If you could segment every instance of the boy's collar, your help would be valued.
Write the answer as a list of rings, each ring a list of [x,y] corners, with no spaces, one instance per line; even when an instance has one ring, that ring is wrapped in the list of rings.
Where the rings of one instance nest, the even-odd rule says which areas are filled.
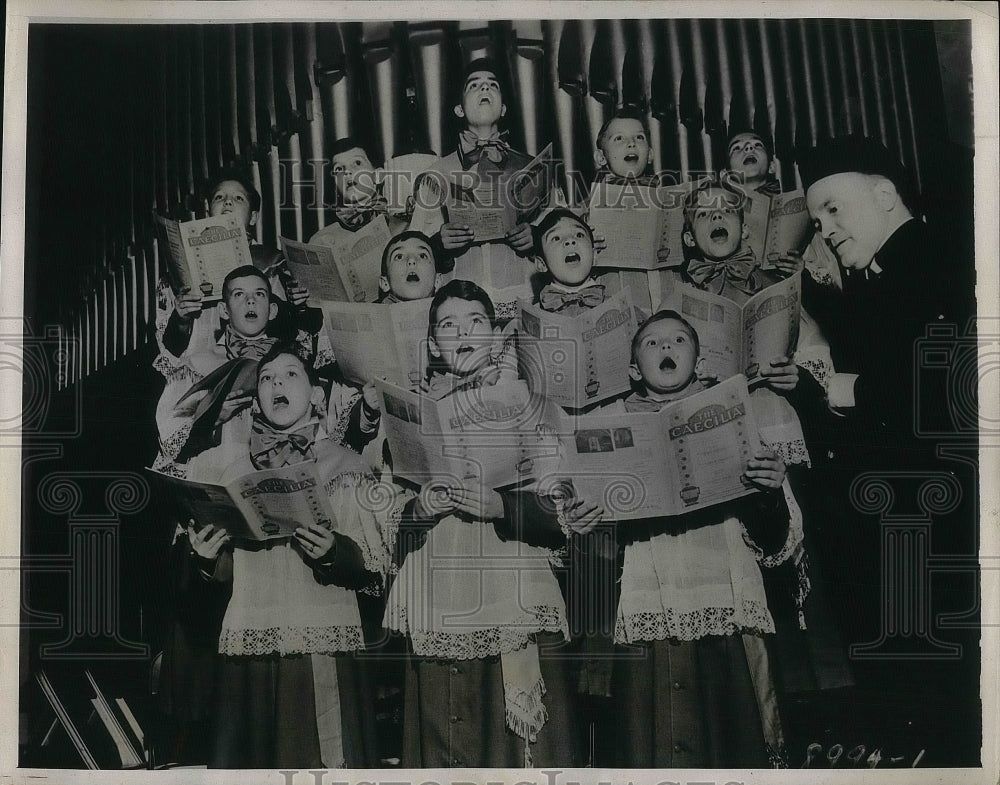
[[[553,289],[560,292],[567,293],[577,293],[591,286],[601,286],[595,277],[590,276],[582,283],[574,287],[569,286],[555,280],[552,280],[543,288],[548,289]]]
[[[695,378],[681,390],[672,393],[651,395],[644,392],[636,392],[626,398],[626,405],[630,411],[658,411],[668,404],[684,399],[707,389],[704,383],[700,380]]]
[[[643,174],[636,177],[632,176],[625,177],[615,174],[605,166],[598,173],[595,182],[610,185],[638,185],[646,187],[654,187],[658,185],[658,177],[654,174]]]
[[[259,359],[263,357],[278,340],[267,335],[266,332],[254,337],[246,337],[236,332],[232,327],[231,323],[227,323],[222,335],[216,343],[224,349],[228,359],[242,358]]]

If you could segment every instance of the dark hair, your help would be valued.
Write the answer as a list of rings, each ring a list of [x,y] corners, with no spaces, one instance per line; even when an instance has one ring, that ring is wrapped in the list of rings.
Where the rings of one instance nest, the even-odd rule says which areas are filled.
[[[447,283],[436,292],[430,306],[428,316],[428,337],[433,338],[439,308],[447,299],[452,298],[482,303],[490,322],[491,328],[496,326],[495,308],[488,294],[474,282],[466,280],[455,279]]]
[[[435,265],[435,270],[440,273],[438,260],[439,255],[435,242],[420,231],[414,230],[406,230],[397,235],[393,236],[386,245],[382,255],[380,274],[387,277],[388,271],[387,266],[390,254],[392,249],[402,242],[408,239],[417,239],[425,243],[430,249]]]
[[[638,328],[632,339],[630,350],[630,360],[634,365],[636,358],[636,352],[643,332],[651,325],[657,322],[662,321],[671,320],[679,322],[683,325],[694,342],[696,357],[700,352],[700,342],[698,334],[694,327],[678,312],[670,309],[664,309],[655,313],[644,321]]]
[[[321,381],[314,366],[312,356],[299,344],[292,342],[277,342],[269,349],[257,363],[257,381],[264,366],[280,356],[285,355],[293,356],[300,361],[312,386],[322,386]]]
[[[266,274],[256,267],[252,265],[244,265],[231,270],[224,279],[222,289],[222,296],[224,301],[228,294],[229,285],[235,278],[250,277],[256,277],[264,281],[270,302],[272,298],[272,292],[270,282]]]
[[[455,99],[455,106],[460,105],[465,92],[466,83],[472,74],[480,71],[492,73],[498,81],[502,100],[508,95],[508,87],[503,73],[500,69],[497,62],[490,57],[479,57],[469,62],[463,69],[461,79],[458,83]]]
[[[566,208],[555,208],[548,212],[538,224],[532,228],[533,233],[534,247],[540,251],[542,239],[545,233],[549,231],[558,221],[565,218],[571,220],[583,228],[586,232],[592,244],[594,240],[593,231],[584,219],[571,210]]]
[[[455,279],[447,283],[438,290],[432,299],[428,314],[428,340],[433,339],[437,320],[437,313],[442,304],[449,298],[455,298],[472,302],[478,302],[482,304],[489,319],[491,327],[496,328],[495,308],[488,294],[483,289],[473,282],[465,280]],[[428,356],[427,378],[433,377],[434,373],[445,370],[444,364],[440,357]]]
[[[359,149],[363,151],[373,165],[377,165],[368,149],[356,136],[347,136],[338,139],[330,146],[328,153],[328,157],[332,160],[333,157],[349,151],[353,149]]]
[[[261,196],[255,187],[249,171],[243,168],[231,167],[224,167],[216,172],[206,183],[204,193],[206,201],[211,205],[212,198],[222,183],[226,181],[238,182],[246,192],[249,200],[251,211],[259,211],[261,204]]]
[[[685,198],[683,207],[684,217],[683,231],[688,232],[692,231],[691,213],[697,205],[699,195],[714,190],[720,190],[729,198],[735,201],[742,223],[744,216],[744,207],[746,195],[734,189],[724,182],[712,180],[707,180],[691,190]]]
[[[598,149],[602,149],[602,145],[605,137],[610,126],[615,120],[635,120],[640,123],[649,140],[650,134],[645,115],[636,108],[631,106],[623,106],[615,111],[602,125],[598,132],[595,145]]]

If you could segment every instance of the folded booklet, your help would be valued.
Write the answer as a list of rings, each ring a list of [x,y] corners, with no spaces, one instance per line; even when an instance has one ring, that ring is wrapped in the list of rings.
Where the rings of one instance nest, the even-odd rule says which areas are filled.
[[[814,232],[813,224],[807,209],[805,196],[802,190],[775,195],[750,193],[744,207],[744,222],[747,232],[746,242],[761,262],[762,269],[773,269],[775,260],[790,253],[802,253],[808,246]]]
[[[643,185],[638,182],[610,183],[599,181],[593,185],[588,210],[588,220],[597,235],[604,237],[606,246],[596,257],[595,264],[602,267],[650,270],[680,266],[684,261],[682,239],[684,222],[683,207],[684,200],[692,188],[691,184],[664,186]]]
[[[401,387],[417,386],[427,371],[427,339],[429,299],[395,303],[349,303],[327,302],[323,304],[324,326],[339,367],[346,377],[360,384],[382,378]]]
[[[469,177],[450,181],[449,190],[444,202],[448,222],[465,224],[473,228],[476,244],[501,240],[519,224],[535,221],[543,207],[548,205],[554,178],[553,152],[551,143],[524,167],[511,175],[499,177],[496,181],[476,181],[475,172],[463,173]]]
[[[601,304],[572,317],[544,311],[538,306],[520,302],[520,326],[518,354],[521,373],[534,393],[567,408],[581,408],[630,390],[629,370],[631,341],[637,327],[637,316],[631,302],[631,290],[626,289],[610,296]]]
[[[253,264],[246,229],[232,213],[190,221],[176,221],[156,214],[155,219],[159,228],[169,278],[175,293],[186,289],[208,300],[221,300],[223,282],[227,274],[238,267]]]
[[[202,482],[173,477],[148,469],[166,490],[165,497],[176,503],[186,517],[192,519],[199,527],[208,524],[225,530],[235,539],[261,541],[292,536],[296,528],[316,523],[332,531],[335,518],[324,484],[317,475],[315,461],[307,461],[295,465],[252,472],[224,484]]]
[[[762,445],[750,408],[746,378],[737,375],[713,387],[652,412],[583,415],[575,418],[572,435],[564,443],[565,461],[554,476],[570,479],[582,498],[603,505],[608,519],[625,520],[677,515],[736,499],[758,490],[745,477],[747,462]]]
[[[686,284],[678,284],[662,307],[670,307],[680,312],[698,332],[701,359],[700,370],[702,375],[725,379],[737,373],[745,374],[751,385],[761,382],[760,370],[767,367],[772,359],[782,356],[793,356],[798,342],[801,308],[801,274],[798,273],[765,288],[740,305],[725,297],[701,290]]]
[[[520,380],[458,391],[438,400],[382,382],[376,382],[382,404],[382,423],[392,456],[394,474],[419,485],[435,478],[449,478],[456,481],[477,480],[491,488],[511,486],[554,471],[558,458],[557,421],[542,399],[531,395],[526,384]]]
[[[315,306],[324,301],[361,302],[374,302],[379,294],[379,278],[382,254],[391,236],[385,215],[378,215],[367,224],[333,247],[327,245],[302,243],[282,237],[280,241],[290,271],[298,283],[309,291],[309,303]]]

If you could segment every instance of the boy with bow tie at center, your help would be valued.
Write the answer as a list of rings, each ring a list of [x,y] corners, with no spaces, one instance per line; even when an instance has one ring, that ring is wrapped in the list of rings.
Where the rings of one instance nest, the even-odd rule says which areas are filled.
[[[594,242],[592,230],[583,219],[567,209],[555,209],[548,213],[535,229],[536,245],[540,252],[536,259],[538,272],[549,275],[550,281],[542,289],[539,295],[539,305],[543,310],[567,316],[576,316],[585,311],[603,304],[605,300],[605,287],[597,282],[591,275],[594,259]]]
[[[516,299],[530,297],[533,268],[526,260],[533,247],[532,226],[526,222],[518,223],[501,239],[485,242],[477,239],[474,227],[463,223],[445,220],[442,208],[442,194],[433,192],[431,184],[467,182],[470,177],[482,184],[488,184],[500,194],[508,181],[531,162],[531,157],[510,147],[500,125],[507,112],[505,91],[497,65],[489,58],[479,58],[469,63],[465,70],[460,94],[453,111],[466,125],[459,135],[457,148],[438,163],[440,178],[430,178],[418,195],[410,227],[432,237],[438,235],[447,261],[454,259],[456,279],[474,280],[486,288],[497,307],[497,315],[503,321],[516,314]]]

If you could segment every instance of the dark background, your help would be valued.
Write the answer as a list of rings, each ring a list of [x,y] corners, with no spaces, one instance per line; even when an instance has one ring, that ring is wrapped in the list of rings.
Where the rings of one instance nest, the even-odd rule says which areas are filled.
[[[551,140],[567,168],[593,176],[592,141],[601,120],[623,101],[644,109],[651,121],[658,169],[716,169],[729,133],[754,127],[775,146],[783,185],[795,187],[795,150],[825,136],[857,130],[880,136],[918,176],[926,219],[954,237],[955,286],[972,286],[972,158],[970,30],[967,22],[695,20],[588,22],[129,26],[34,24],[30,28],[25,260],[25,432],[23,498],[22,762],[40,766],[80,765],[65,743],[39,746],[52,717],[32,677],[41,668],[51,675],[68,705],[85,716],[90,693],[81,671],[88,667],[109,692],[126,697],[142,721],[156,721],[149,690],[151,664],[162,643],[167,553],[173,525],[159,514],[163,503],[138,478],[139,509],[109,503],[107,491],[115,476],[139,476],[156,454],[154,407],[162,382],[152,368],[154,288],[160,269],[151,221],[153,209],[184,219],[204,213],[199,187],[218,165],[235,161],[251,164],[265,200],[259,238],[272,244],[278,235],[307,238],[330,214],[279,199],[285,179],[276,161],[323,159],[327,145],[348,131],[372,140],[379,157],[429,148],[447,154],[454,131],[448,75],[478,53],[491,52],[505,69],[513,97],[508,123],[513,146],[533,152]],[[961,659],[926,665],[926,675],[887,663],[863,666],[863,691],[792,706],[792,765],[800,765],[807,742],[895,746],[911,758],[927,746],[926,765],[977,765],[979,748],[978,631],[937,630],[936,635],[965,645]],[[74,562],[75,535],[96,524],[108,526],[101,564]],[[974,604],[974,572],[950,577],[937,609],[956,611]],[[969,504],[949,552],[963,554],[974,544],[976,513]],[[52,481],[64,476],[81,491],[73,510],[49,502]],[[967,488],[975,487],[975,467],[956,465]],[[89,586],[93,574],[110,575],[110,589]],[[82,594],[96,605],[81,611]]]

